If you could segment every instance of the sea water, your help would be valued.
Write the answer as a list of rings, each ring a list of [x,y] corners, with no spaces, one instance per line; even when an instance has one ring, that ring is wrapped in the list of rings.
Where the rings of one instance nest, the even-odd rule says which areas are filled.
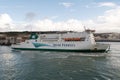
[[[116,42],[114,43],[110,43],[111,45],[111,50],[107,53],[86,53],[76,52],[78,53],[72,52],[58,52],[40,51],[14,51],[10,48],[12,47],[4,46],[0,46],[0,80],[120,80],[120,43]]]

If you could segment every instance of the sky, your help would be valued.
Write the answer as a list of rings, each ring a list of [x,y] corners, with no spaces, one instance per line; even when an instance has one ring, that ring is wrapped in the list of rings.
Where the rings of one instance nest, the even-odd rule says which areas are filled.
[[[0,32],[11,31],[82,31],[84,30],[84,26],[88,29],[95,29],[97,33],[98,32],[120,32],[120,0],[0,0]]]

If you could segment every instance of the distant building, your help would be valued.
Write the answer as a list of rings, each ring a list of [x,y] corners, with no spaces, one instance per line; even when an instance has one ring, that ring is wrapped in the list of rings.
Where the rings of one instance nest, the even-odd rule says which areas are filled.
[[[0,32],[0,45],[9,45],[18,43],[23,42],[28,39],[29,39],[29,37],[32,32]],[[94,33],[95,38],[96,40],[105,41],[112,41],[110,40],[116,41],[120,41],[120,33]],[[71,31],[53,31],[39,32],[35,32],[34,30],[34,33],[36,33],[40,34],[38,33],[43,34],[53,34],[51,33],[55,34],[53,33],[59,33],[57,34],[62,33],[66,33]]]

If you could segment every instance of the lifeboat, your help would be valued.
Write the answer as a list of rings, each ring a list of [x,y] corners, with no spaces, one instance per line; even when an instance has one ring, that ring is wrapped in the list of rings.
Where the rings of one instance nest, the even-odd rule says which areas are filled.
[[[80,41],[82,39],[80,38],[64,38],[64,41]]]

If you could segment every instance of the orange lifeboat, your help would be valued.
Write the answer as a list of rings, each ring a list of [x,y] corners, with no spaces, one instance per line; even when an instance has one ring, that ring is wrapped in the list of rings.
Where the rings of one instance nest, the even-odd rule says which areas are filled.
[[[80,41],[82,39],[78,38],[64,38],[65,41]]]

